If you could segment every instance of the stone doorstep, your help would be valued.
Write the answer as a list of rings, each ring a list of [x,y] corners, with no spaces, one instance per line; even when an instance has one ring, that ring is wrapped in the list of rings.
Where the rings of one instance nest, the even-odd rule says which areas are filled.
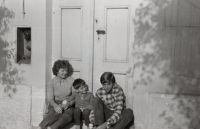
[[[71,123],[62,128],[60,129],[76,129],[76,125],[75,127],[74,123]],[[87,126],[84,124],[83,123],[82,129],[87,129]],[[32,126],[32,128],[30,129],[37,129],[37,127],[36,126]]]
[[[65,127],[61,129],[76,129],[75,125],[71,125],[71,127],[65,126],[67,127]],[[129,128],[130,129],[135,129],[135,126],[134,125]],[[87,129],[87,128],[84,124],[82,128],[83,129]],[[33,125],[31,129],[36,129],[38,128],[34,126]],[[69,124],[69,126],[70,126],[70,125]]]
[[[76,129],[76,127],[75,126],[69,127],[68,126],[64,128],[60,128],[63,129]],[[37,129],[37,127],[36,126],[32,126],[32,128],[30,129]],[[86,129],[87,129],[87,128],[86,127]]]

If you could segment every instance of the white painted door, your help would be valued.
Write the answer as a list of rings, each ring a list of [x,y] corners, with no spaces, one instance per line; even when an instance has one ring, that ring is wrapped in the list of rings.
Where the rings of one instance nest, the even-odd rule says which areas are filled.
[[[144,129],[175,128],[179,127],[186,128],[190,127],[193,128],[198,127],[199,113],[200,74],[199,73],[200,69],[199,64],[200,54],[199,40],[200,27],[199,12],[200,4],[199,0],[174,0],[168,1],[152,0],[148,1],[144,0],[54,0],[53,25],[53,30],[52,61],[59,59],[68,59],[72,64],[75,70],[74,77],[80,77],[84,79],[89,83],[91,90],[95,93],[97,89],[101,87],[100,82],[100,77],[103,72],[109,71],[113,72],[116,77],[117,83],[123,88],[127,98],[127,106],[134,110],[136,128]],[[97,30],[101,32],[105,31],[105,34],[97,34]],[[137,28],[133,25],[135,21]],[[191,103],[191,99],[196,100]],[[193,110],[193,114],[189,112]],[[179,96],[180,93],[184,96]],[[134,45],[134,52],[132,49]],[[182,100],[187,103],[184,104]],[[197,105],[193,107],[189,106]]]
[[[75,71],[73,76],[76,78],[79,77],[84,79],[90,85],[90,90],[96,93],[97,89],[101,87],[100,81],[100,77],[103,72],[109,71],[114,73],[118,84],[122,87],[126,95],[127,99],[127,106],[133,108],[133,73],[132,69],[133,67],[132,50],[134,26],[133,25],[134,9],[132,0],[62,0],[58,1],[54,1],[53,6],[53,31],[52,60],[53,62],[58,59],[68,59],[73,66]],[[101,30],[105,31],[105,34],[97,34],[96,30]]]
[[[52,62],[53,62],[58,59],[65,59],[69,60],[72,65],[74,69],[74,72],[73,77],[76,78],[83,78],[89,85],[91,89],[91,85],[92,81],[91,79],[92,73],[92,56],[93,26],[92,24],[93,20],[92,13],[93,5],[91,0],[56,0],[53,4],[53,11],[54,9],[53,16],[53,37],[52,53],[53,57],[52,58]]]
[[[132,20],[133,20],[133,7],[132,0],[95,0],[95,4],[94,39],[94,53],[93,76],[93,92],[95,93],[101,86],[100,81],[100,77],[104,72],[109,71],[114,73],[117,82],[123,89],[127,97],[127,106],[132,108],[133,97],[132,94],[133,89],[132,85],[133,81],[132,71],[133,62],[131,52],[132,54],[133,32],[134,28]],[[98,33],[99,30],[99,35]],[[104,33],[105,30],[105,35]]]

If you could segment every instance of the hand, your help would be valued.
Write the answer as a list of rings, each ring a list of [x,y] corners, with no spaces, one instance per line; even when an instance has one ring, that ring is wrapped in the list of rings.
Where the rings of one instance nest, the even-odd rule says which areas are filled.
[[[65,104],[62,104],[62,108],[65,110],[69,107],[69,103]]]
[[[102,123],[104,124],[99,125],[96,129],[106,129],[107,127],[107,122]]]
[[[91,120],[90,123],[94,125],[94,120]]]
[[[65,111],[70,105],[70,102],[67,102],[65,99],[62,103],[62,107]]]
[[[58,105],[54,107],[54,110],[58,113],[62,113],[62,109],[61,105]]]

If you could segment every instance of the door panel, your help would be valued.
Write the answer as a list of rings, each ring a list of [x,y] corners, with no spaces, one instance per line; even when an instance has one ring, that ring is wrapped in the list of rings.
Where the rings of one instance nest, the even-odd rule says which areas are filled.
[[[60,0],[58,1],[54,1],[54,5],[53,20],[53,29],[54,29],[53,33],[54,37],[53,36],[52,55],[52,60],[53,62],[58,59],[64,59],[69,60],[72,65],[74,69],[73,77],[76,78],[83,78],[89,86],[91,90],[92,86],[91,84],[92,82],[92,48],[92,44],[93,38],[92,40],[93,30],[93,16],[91,12],[93,12],[92,0]]]
[[[132,12],[133,8],[131,1],[132,0],[95,0],[95,7],[94,40],[94,51],[93,86],[93,92],[95,93],[101,86],[100,81],[100,77],[104,72],[109,71],[114,73],[117,82],[123,89],[126,95],[127,99],[127,106],[132,108],[132,84],[133,78],[130,73],[131,73],[132,63],[131,53],[132,49],[131,45],[131,41],[133,41],[133,36],[131,37],[133,30],[133,22],[130,20],[134,17]],[[95,32],[98,30],[104,30],[106,34],[99,34]]]
[[[82,11],[83,11],[81,7],[62,7],[61,10],[61,33],[61,46],[61,58],[66,58],[76,60],[82,60],[81,53],[82,55],[82,49],[81,51],[82,45],[82,36],[81,38],[82,32]]]
[[[135,122],[135,127],[143,129],[172,128],[176,128],[175,126],[181,126],[187,121],[185,128],[191,123],[191,127],[197,127],[198,122],[193,122],[193,118],[199,120],[195,115],[190,115],[189,120],[187,114],[190,109],[198,116],[199,102],[199,97],[194,95],[199,95],[200,91],[199,84],[200,84],[199,63],[200,56],[199,51],[199,30],[200,21],[199,14],[200,0],[174,0],[167,4],[164,0],[159,1],[155,0],[151,1],[117,0],[61,0],[54,2],[53,23],[53,33],[52,58],[53,62],[58,59],[68,59],[72,64],[74,68],[74,72],[73,76],[83,78],[89,85],[94,94],[101,87],[100,78],[103,72],[110,71],[114,73],[118,84],[122,87],[127,97],[127,106],[134,110]],[[134,31],[134,21],[138,25]],[[191,102],[193,96],[195,101]],[[169,109],[174,105],[173,110]],[[190,93],[190,97],[185,95]],[[98,35],[97,30],[101,31]],[[134,45],[134,52],[132,49]],[[181,96],[178,94],[184,94]],[[189,106],[197,105],[193,107]]]
[[[121,7],[115,8],[109,7],[111,8],[106,8],[106,30],[107,34],[106,36],[105,45],[104,50],[105,48],[104,59],[107,61],[119,61],[119,62],[123,61],[127,61],[128,57],[128,50],[129,26],[129,10],[131,10],[127,7]]]

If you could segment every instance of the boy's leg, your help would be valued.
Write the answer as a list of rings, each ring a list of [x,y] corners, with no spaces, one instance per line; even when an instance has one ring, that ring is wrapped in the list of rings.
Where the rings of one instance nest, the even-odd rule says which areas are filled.
[[[90,122],[89,118],[90,112],[92,110],[88,109],[84,109],[82,114],[83,118],[85,121],[85,125],[88,126],[89,126]]]
[[[113,115],[114,111],[111,110],[104,105],[106,104],[103,105],[104,107],[105,120],[107,120]]]
[[[76,125],[76,129],[81,129],[81,126],[80,125]]]
[[[80,127],[81,123],[81,116],[82,112],[80,108],[75,108],[74,111],[74,115],[75,125],[79,125]]]
[[[69,123],[72,119],[73,113],[73,109],[75,108],[71,107],[67,109],[63,112],[58,120],[49,127],[52,129],[59,129],[57,128],[62,127]]]
[[[92,107],[94,112],[94,125],[100,125],[105,122],[104,115],[104,110],[103,101],[100,99],[95,98],[92,103]]]
[[[125,129],[126,126],[127,128],[127,125],[131,122],[133,122],[134,118],[132,109],[126,108],[128,109],[123,110],[122,113],[121,117],[118,121],[114,126],[114,129]]]
[[[49,106],[48,109],[49,111],[47,115],[41,122],[39,125],[42,129],[46,129],[47,126],[52,124],[57,120],[60,118],[61,114],[60,113],[56,113],[53,107],[51,106]]]

